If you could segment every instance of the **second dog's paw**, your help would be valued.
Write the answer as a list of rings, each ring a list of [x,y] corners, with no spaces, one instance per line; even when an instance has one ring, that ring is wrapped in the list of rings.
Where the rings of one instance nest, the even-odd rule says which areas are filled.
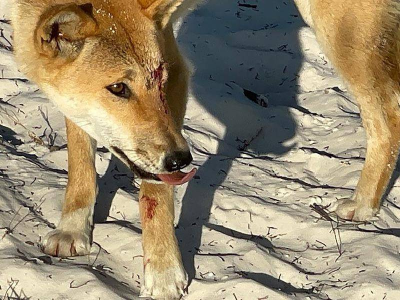
[[[49,255],[60,257],[64,257],[79,256],[86,255],[90,253],[90,239],[88,235],[80,232],[68,232],[57,229],[50,232],[44,239],[42,246],[43,252]]]
[[[140,296],[143,297],[147,297],[153,299],[173,300],[177,299],[181,299],[185,292],[187,285],[187,275],[183,267],[179,265],[175,267],[171,267],[163,271],[159,271],[154,269],[151,263],[152,262],[148,262],[145,268],[144,281],[142,285]]]
[[[350,200],[341,200],[338,205],[336,209],[336,214],[341,218],[346,220],[361,221],[367,221],[371,219],[371,218],[375,216],[378,210],[368,207],[362,206],[358,206],[356,201]]]
[[[348,220],[352,220],[354,216],[357,205],[357,204],[355,201],[351,200],[340,200],[338,203],[338,205],[335,211],[338,216],[343,219]]]

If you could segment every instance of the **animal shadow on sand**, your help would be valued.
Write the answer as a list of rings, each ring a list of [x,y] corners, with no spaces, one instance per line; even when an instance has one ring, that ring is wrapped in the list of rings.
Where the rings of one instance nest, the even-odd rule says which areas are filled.
[[[282,145],[296,134],[296,125],[289,111],[290,108],[305,110],[297,104],[296,97],[298,92],[297,77],[303,61],[298,39],[298,29],[304,25],[294,4],[280,0],[256,1],[256,6],[242,6],[238,1],[223,0],[219,1],[207,1],[186,18],[178,34],[178,41],[195,70],[192,79],[192,91],[200,105],[206,109],[226,130],[218,145],[216,153],[211,154],[199,170],[197,180],[192,180],[188,185],[182,204],[181,214],[177,228],[177,236],[190,282],[196,275],[195,257],[201,248],[202,230],[206,227],[236,238],[251,240],[258,245],[273,251],[273,246],[268,240],[237,232],[231,229],[209,223],[209,216],[216,190],[223,184],[232,165],[232,160],[240,155],[243,148],[243,141],[255,138],[251,144],[245,146],[246,150],[262,155],[266,154],[283,155],[292,148]],[[287,294],[300,293],[311,294],[311,290],[298,289],[267,274],[237,271],[240,276],[251,279],[267,287]],[[266,95],[269,101],[267,109],[252,102],[247,91],[260,95]],[[204,149],[194,148],[194,152],[205,154]],[[185,127],[186,131],[190,131],[191,127]]]

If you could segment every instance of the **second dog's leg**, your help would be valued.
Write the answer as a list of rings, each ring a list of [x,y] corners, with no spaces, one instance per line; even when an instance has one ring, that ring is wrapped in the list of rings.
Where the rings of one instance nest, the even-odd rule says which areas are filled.
[[[57,228],[48,234],[43,242],[43,251],[48,254],[55,256],[65,257],[69,256],[84,255],[90,252],[92,228],[92,219],[97,187],[96,182],[95,159],[96,143],[90,136],[72,122],[66,119],[68,143],[68,182],[61,220]]]
[[[139,199],[143,233],[144,269],[144,282],[142,283],[141,296],[157,299],[179,299],[187,285],[187,276],[182,264],[181,256],[175,235],[174,222],[174,197],[173,187],[165,184],[152,184],[144,182],[141,185]]]
[[[363,123],[367,134],[367,150],[365,164],[359,181],[356,190],[353,201],[349,200],[344,200],[338,207],[336,211],[339,216],[345,219],[351,219],[359,221],[367,220],[374,216],[379,209],[381,199],[386,190],[398,157],[400,141],[400,112],[395,94],[390,98],[380,95],[358,95],[355,93],[360,104]]]

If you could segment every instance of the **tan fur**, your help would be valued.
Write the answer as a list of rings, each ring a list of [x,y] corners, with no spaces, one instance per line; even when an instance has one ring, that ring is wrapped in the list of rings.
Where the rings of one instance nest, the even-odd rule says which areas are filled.
[[[147,267],[150,263],[155,270],[162,270],[167,266],[182,261],[179,253],[174,233],[174,225],[173,227],[174,217],[173,188],[170,186],[143,182],[141,186],[139,198],[141,221],[142,219],[143,232],[144,260]],[[165,243],[167,246],[158,248],[151,246],[159,243]],[[165,258],[162,260],[157,260],[161,256]]]
[[[366,220],[372,217],[378,210],[381,199],[386,189],[396,163],[400,144],[400,111],[399,107],[400,93],[400,50],[399,46],[400,36],[400,13],[399,6],[394,0],[362,0],[358,1],[338,0],[295,0],[297,5],[307,21],[314,29],[321,46],[344,79],[355,97],[360,107],[362,119],[367,135],[367,152],[365,164],[353,200],[342,201],[336,211],[342,218],[357,220]]]
[[[92,206],[94,204],[96,196],[96,177],[95,162],[96,142],[91,139],[89,135],[69,120],[67,118],[66,120],[68,143],[68,165],[69,175],[67,188],[65,196],[68,200],[64,202],[63,209],[63,214],[67,214],[79,208]]]
[[[93,208],[96,196],[96,178],[95,163],[96,139],[105,146],[126,163],[132,162],[146,172],[158,174],[165,173],[163,160],[167,154],[176,151],[187,151],[188,147],[181,133],[186,106],[187,87],[189,75],[183,59],[180,54],[172,30],[171,19],[183,0],[118,0],[114,1],[94,0],[15,0],[13,4],[12,22],[14,27],[15,57],[22,71],[41,87],[66,116],[68,143],[68,161],[69,177],[61,220],[57,229],[49,233],[44,240],[43,249],[46,253],[60,257],[89,254],[90,249]],[[142,218],[143,234],[144,265],[145,271],[141,295],[157,299],[178,299],[184,292],[187,281],[174,231],[174,218],[173,187],[166,184],[143,180],[140,191],[140,210]],[[129,99],[120,99],[105,88],[122,81],[133,92]]]

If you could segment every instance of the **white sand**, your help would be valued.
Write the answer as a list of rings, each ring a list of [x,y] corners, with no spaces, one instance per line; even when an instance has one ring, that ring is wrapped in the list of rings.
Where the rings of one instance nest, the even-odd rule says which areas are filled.
[[[188,300],[211,299],[400,299],[399,218],[399,182],[395,181],[378,217],[369,225],[326,221],[309,207],[315,203],[333,209],[338,199],[350,197],[358,179],[365,152],[365,137],[357,109],[340,80],[321,52],[310,29],[305,27],[290,1],[274,0],[245,2],[258,5],[256,10],[239,6],[236,0],[217,0],[204,4],[187,17],[177,33],[181,45],[195,69],[185,125],[185,132],[192,145],[196,164],[200,165],[199,178],[177,190],[177,233],[188,273],[194,278],[189,288]],[[63,117],[37,88],[18,72],[11,52],[3,47],[0,51],[0,133],[2,137],[0,165],[0,299],[137,299],[142,273],[140,224],[136,189],[130,185],[131,173],[104,151],[97,154],[100,193],[97,208],[98,218],[108,220],[95,226],[91,256],[71,259],[52,258],[41,253],[38,246],[41,238],[57,224],[67,180],[67,152]],[[256,105],[243,95],[243,87],[269,99],[269,108]],[[0,20],[9,19],[9,0],[0,0]],[[10,42],[11,26],[1,21],[0,28]],[[44,147],[32,140],[33,135],[45,142]],[[59,146],[61,150],[50,152],[48,144]],[[8,45],[4,38],[0,38],[0,44]],[[253,139],[247,148],[244,142]]]

